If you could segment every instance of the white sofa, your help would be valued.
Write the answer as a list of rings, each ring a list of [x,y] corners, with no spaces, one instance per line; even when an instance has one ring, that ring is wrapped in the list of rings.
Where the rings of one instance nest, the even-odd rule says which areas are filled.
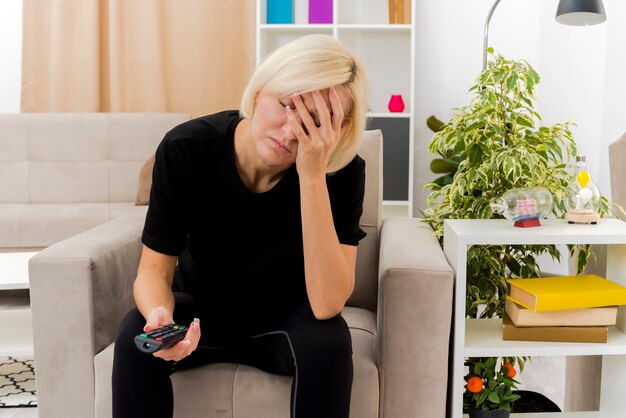
[[[0,114],[0,251],[31,248],[40,249],[101,224],[122,214],[145,213],[147,206],[136,205],[139,172],[167,131],[176,125],[189,119],[189,115],[169,113],[20,113],[16,114]]]

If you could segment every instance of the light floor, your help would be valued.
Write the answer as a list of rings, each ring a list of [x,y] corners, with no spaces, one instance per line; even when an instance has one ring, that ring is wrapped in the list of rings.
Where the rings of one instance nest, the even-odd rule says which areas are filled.
[[[38,418],[37,412],[37,408],[0,408],[0,418]]]

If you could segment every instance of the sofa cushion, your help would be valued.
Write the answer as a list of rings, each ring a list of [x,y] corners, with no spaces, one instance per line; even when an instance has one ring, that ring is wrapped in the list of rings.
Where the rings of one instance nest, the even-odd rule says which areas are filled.
[[[292,377],[273,375],[245,365],[229,364],[211,364],[193,369],[180,371],[171,376],[175,395],[175,417],[213,417],[232,416],[237,418],[253,417],[289,418],[289,410],[275,409],[277,405],[289,405],[289,400]],[[373,418],[378,417],[379,396],[371,396],[372,392],[378,394],[378,372],[375,354],[376,319],[374,314],[364,309],[347,307],[342,314],[350,328],[353,345],[353,355],[354,373],[351,404],[351,417],[360,418]],[[113,343],[94,357],[96,401],[96,418],[111,417],[111,384],[113,353]]]
[[[0,114],[0,203],[45,203],[134,202],[137,191],[136,179],[140,169],[149,155],[154,152],[167,131],[189,119],[189,115],[174,113],[103,113],[89,112],[69,113],[44,113]]]
[[[104,223],[118,216],[125,214],[140,213],[145,214],[147,208],[134,206],[131,202],[126,203],[73,203],[21,204],[0,204],[0,248],[20,248],[25,247],[42,248]]]
[[[148,205],[149,203],[150,194],[152,178],[153,167],[155,162],[155,154],[153,153],[146,161],[141,168],[139,172],[137,188],[137,192],[135,202],[136,205]]]

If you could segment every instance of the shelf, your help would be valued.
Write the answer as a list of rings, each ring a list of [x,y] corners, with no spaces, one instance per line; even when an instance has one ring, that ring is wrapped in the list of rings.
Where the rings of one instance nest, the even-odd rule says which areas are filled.
[[[367,73],[368,89],[368,129],[382,129],[384,138],[383,166],[385,182],[383,189],[385,212],[411,216],[413,203],[414,119],[416,47],[415,17],[416,13],[415,0],[410,0],[410,6],[404,3],[404,23],[390,23],[389,4],[388,0],[332,0],[333,15],[332,23],[309,24],[309,0],[293,0],[292,23],[267,23],[267,0],[256,0],[256,60],[258,64],[271,52],[287,43],[300,37],[312,34],[325,34],[336,38],[362,61]],[[405,106],[404,113],[393,113],[388,111],[388,104],[392,95],[402,95]],[[389,204],[390,201],[401,201],[401,204]]]
[[[613,326],[609,328],[608,343],[578,343],[556,342],[522,341],[502,341],[501,318],[494,319],[466,319],[465,357],[510,356],[552,356],[587,355],[607,355],[626,354],[626,334]]]
[[[285,31],[304,31],[302,32],[315,31],[321,29],[333,30],[333,24],[263,24],[258,26],[260,29],[266,31],[278,30]]]
[[[503,244],[516,245],[529,244],[533,245],[540,244],[617,244],[626,243],[626,223],[617,219],[602,219],[595,225],[568,224],[564,219],[542,219],[540,227],[522,228],[514,227],[512,221],[504,219],[498,220],[485,220],[476,219],[472,220],[446,220],[444,228],[452,229],[457,237],[457,245],[480,245]]]
[[[570,356],[602,355],[602,359],[600,412],[559,413],[559,417],[584,417],[623,418],[626,414],[626,399],[621,392],[626,383],[626,336],[626,307],[620,307],[615,326],[609,328],[608,343],[516,341],[502,341],[501,319],[465,319],[467,250],[473,245],[541,245],[590,244],[607,245],[606,278],[622,285],[626,285],[626,223],[616,219],[601,219],[597,225],[574,225],[560,219],[541,220],[541,226],[529,228],[516,228],[510,220],[444,220],[444,253],[455,273],[454,315],[451,374],[451,414],[453,418],[461,417],[465,357]],[[512,414],[513,418],[527,415]],[[543,416],[534,413],[533,418]]]
[[[544,413],[513,413],[509,416],[512,418],[578,418],[601,418],[610,416],[599,411],[579,411],[577,412],[566,412]],[[463,414],[463,418],[467,418],[470,416],[467,414]]]
[[[400,112],[396,113],[388,112],[371,112],[367,113],[367,118],[410,118],[411,114],[407,112]]]
[[[411,25],[403,24],[309,24],[307,23],[303,24],[295,23],[293,24],[265,24],[259,25],[260,29],[265,31],[278,30],[306,31],[318,29],[328,29],[332,30],[335,27],[341,30],[376,31],[387,31],[410,32],[411,28]]]
[[[408,24],[336,24],[337,28],[343,30],[359,30],[386,31],[393,31],[410,32],[412,26]]]

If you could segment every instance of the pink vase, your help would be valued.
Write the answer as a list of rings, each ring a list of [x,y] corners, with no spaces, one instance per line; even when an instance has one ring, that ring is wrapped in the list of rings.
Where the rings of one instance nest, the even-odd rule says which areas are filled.
[[[391,98],[388,104],[388,108],[390,112],[401,112],[405,109],[405,105],[404,103],[401,95],[391,95]]]

